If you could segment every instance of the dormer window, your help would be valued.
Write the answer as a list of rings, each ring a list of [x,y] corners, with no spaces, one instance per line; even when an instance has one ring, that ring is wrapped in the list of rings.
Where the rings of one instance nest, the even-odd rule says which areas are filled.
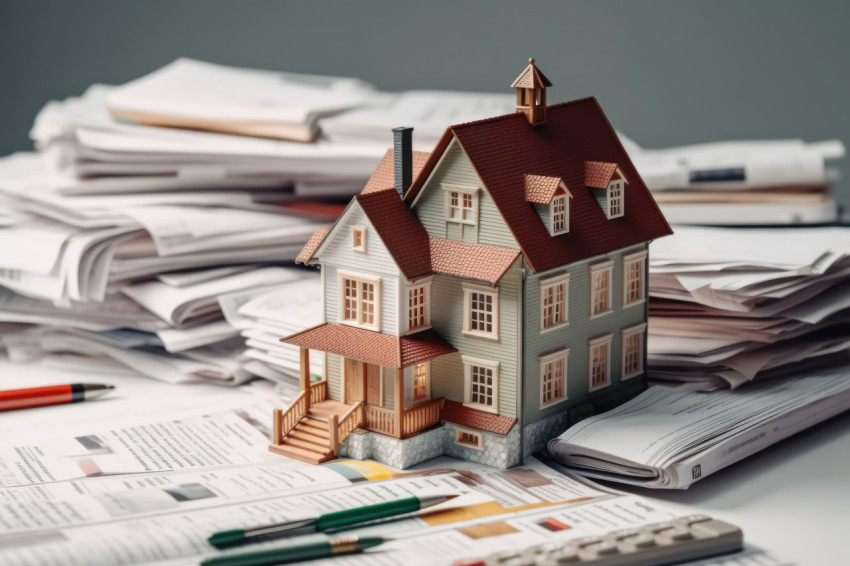
[[[607,217],[610,219],[624,216],[623,198],[624,180],[614,180],[609,183],[607,190],[608,194],[607,199],[608,210],[607,211]]]
[[[565,194],[553,197],[550,207],[551,220],[552,226],[552,234],[555,235],[569,232],[568,196]]]
[[[351,230],[351,245],[353,250],[364,253],[366,252],[366,229],[361,226],[353,226]]]
[[[552,236],[568,233],[570,225],[569,216],[569,200],[572,196],[563,180],[559,177],[525,174],[524,181],[525,200],[534,205]],[[542,205],[548,206],[548,219],[546,209]]]
[[[478,217],[478,189],[473,187],[465,187],[443,183],[442,186],[445,192],[445,200],[446,204],[445,208],[447,221],[463,224],[476,225]]]

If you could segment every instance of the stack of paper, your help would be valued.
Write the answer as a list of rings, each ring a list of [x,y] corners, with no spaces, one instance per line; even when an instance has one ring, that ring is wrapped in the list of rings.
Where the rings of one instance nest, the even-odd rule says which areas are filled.
[[[845,153],[844,145],[838,140],[810,143],[799,140],[733,141],[677,147],[661,150],[644,149],[621,135],[625,146],[641,177],[651,190],[669,222],[677,224],[752,225],[817,224],[835,222],[839,211],[832,195],[832,187],[839,177],[839,170],[827,166],[826,161],[843,157]]]
[[[738,391],[694,392],[661,387],[652,387],[631,401],[611,411],[583,420],[549,443],[549,452],[553,457],[583,475],[655,488],[686,488],[696,481],[800,431],[850,408],[850,368],[846,365],[826,370],[802,372],[796,376],[759,383]]]
[[[680,227],[673,236],[654,242],[650,257],[648,375],[658,381],[674,382],[698,389],[734,388],[754,379],[770,377],[793,370],[797,362],[827,361],[832,354],[844,354],[850,345],[850,228],[733,229]]]

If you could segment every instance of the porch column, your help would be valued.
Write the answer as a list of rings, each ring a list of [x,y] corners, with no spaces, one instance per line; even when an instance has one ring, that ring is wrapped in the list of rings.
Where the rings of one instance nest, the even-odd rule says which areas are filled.
[[[305,410],[309,410],[310,406],[311,394],[310,373],[309,354],[309,349],[301,347],[300,350],[300,390],[307,392],[305,399]]]
[[[403,368],[398,368],[396,371],[394,404],[395,410],[395,416],[397,424],[397,437],[402,438],[404,433],[403,428],[404,398],[403,386],[404,380],[404,372]]]

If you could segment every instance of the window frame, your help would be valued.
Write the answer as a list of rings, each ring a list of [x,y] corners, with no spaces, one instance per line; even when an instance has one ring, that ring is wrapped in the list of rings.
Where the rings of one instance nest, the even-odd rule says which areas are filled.
[[[480,359],[467,356],[461,356],[462,361],[464,368],[464,406],[495,414],[499,414],[499,373],[500,363],[493,361]],[[493,382],[491,386],[492,390],[492,406],[471,401],[472,393],[472,367],[480,367],[492,370],[492,376]]]
[[[550,233],[554,236],[569,233],[570,227],[570,210],[569,203],[570,195],[566,193],[554,195],[549,205],[550,223]],[[564,206],[564,228],[561,230],[556,230],[556,214],[555,210],[556,200],[558,201],[563,200]]]
[[[441,183],[441,187],[445,193],[445,204],[444,208],[445,220],[449,222],[474,226],[478,226],[479,206],[479,201],[478,194],[480,189],[476,187],[469,187],[445,183]],[[471,199],[471,208],[468,209],[470,213],[468,218],[456,218],[452,216],[453,207],[451,202],[453,193],[458,193],[460,203],[462,196],[467,194]],[[465,207],[461,206],[458,209],[462,211]]]
[[[484,451],[484,435],[482,431],[456,425],[453,426],[455,432],[454,437],[454,443],[458,445],[480,451]],[[462,434],[467,434],[478,439],[476,444],[461,441],[460,438]]]
[[[612,313],[614,309],[613,300],[613,269],[614,263],[612,259],[588,266],[588,282],[589,302],[588,315],[591,320]],[[608,307],[606,311],[595,312],[595,291],[594,278],[600,276],[602,272],[608,272],[608,295],[607,299]]]
[[[417,282],[406,286],[405,291],[404,299],[406,305],[405,309],[407,313],[405,325],[405,332],[408,334],[417,332],[431,328],[431,288],[432,278],[429,277],[427,280]],[[411,328],[411,300],[410,293],[421,288],[423,289],[424,305],[424,324]]]
[[[426,402],[431,399],[431,369],[430,360],[426,360],[426,361],[414,364],[411,366],[411,404],[414,405]],[[417,376],[416,371],[419,366],[425,366],[425,393],[423,397],[419,398],[416,397],[416,380]]]
[[[338,306],[337,320],[339,323],[366,329],[380,331],[381,325],[381,303],[382,299],[381,286],[381,277],[359,273],[339,270],[337,273],[337,284]],[[374,324],[368,324],[359,322],[363,313],[362,309],[363,303],[362,291],[364,283],[374,284]],[[357,302],[356,306],[357,312],[357,321],[347,320],[345,318],[346,309],[345,280],[351,280],[357,282]]]
[[[498,287],[488,287],[464,283],[462,284],[463,294],[463,321],[462,332],[465,335],[499,341],[499,291]],[[492,295],[492,331],[490,332],[472,329],[472,293],[480,293]]]
[[[544,333],[559,329],[569,325],[569,287],[570,273],[566,272],[548,277],[539,281],[538,295],[539,311],[539,332]],[[562,284],[564,285],[564,303],[562,320],[550,326],[545,325],[546,318],[545,313],[544,293],[549,289]]]
[[[588,392],[600,390],[611,385],[611,352],[613,340],[613,334],[610,333],[588,341],[587,359],[588,375]],[[594,358],[593,354],[594,349],[604,345],[607,346],[606,359],[606,379],[605,383],[594,386],[593,381],[594,366],[593,362]]]
[[[630,254],[624,255],[622,259],[623,267],[623,307],[627,307],[644,303],[646,300],[646,266],[647,250],[643,250]],[[630,273],[629,267],[635,263],[639,263],[640,267],[639,290],[639,298],[629,303]]]
[[[542,409],[558,404],[569,399],[567,388],[568,378],[568,367],[570,348],[565,348],[539,357],[539,386],[540,390],[539,401],[540,401],[539,408]],[[563,394],[561,397],[553,398],[549,400],[545,400],[545,390],[544,385],[545,367],[558,360],[563,360],[562,390]]]
[[[644,374],[645,372],[644,362],[645,358],[646,336],[647,323],[646,322],[627,328],[621,330],[621,351],[622,365],[621,380],[625,380],[634,378]],[[638,346],[637,358],[638,368],[635,372],[627,373],[628,339],[636,335],[640,337],[637,342]]]
[[[611,181],[610,181],[606,190],[606,202],[607,206],[606,211],[606,215],[607,219],[619,218],[624,216],[624,205],[625,179],[616,179]],[[617,192],[617,199],[619,206],[619,214],[613,214],[612,211],[613,198],[612,193],[616,190]]]
[[[366,242],[367,232],[365,226],[354,225],[356,226],[351,226],[351,249],[357,252],[362,253],[366,253]],[[356,245],[356,239],[358,232],[360,235],[360,246]]]

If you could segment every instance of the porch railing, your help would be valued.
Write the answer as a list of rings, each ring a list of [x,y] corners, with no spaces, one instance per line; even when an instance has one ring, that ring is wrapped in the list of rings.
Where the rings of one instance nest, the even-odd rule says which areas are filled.
[[[282,443],[283,437],[291,431],[296,426],[307,411],[307,392],[302,391],[295,398],[291,405],[285,412],[280,409],[275,409],[273,413],[273,434],[272,443],[278,445]]]
[[[365,425],[367,429],[382,433],[391,436],[397,436],[398,427],[396,425],[395,413],[393,410],[371,405],[366,407],[366,421]]]
[[[437,424],[440,420],[440,416],[444,401],[444,398],[437,398],[404,411],[403,416],[403,422],[402,435],[411,434],[424,430]]]
[[[326,379],[320,381],[312,383],[310,387],[310,403],[314,404],[328,399],[328,383]]]
[[[341,417],[335,414],[331,415],[329,422],[329,447],[336,456],[339,452],[339,446],[353,430],[362,426],[365,418],[364,409],[366,405],[364,401],[360,401],[353,406]]]

